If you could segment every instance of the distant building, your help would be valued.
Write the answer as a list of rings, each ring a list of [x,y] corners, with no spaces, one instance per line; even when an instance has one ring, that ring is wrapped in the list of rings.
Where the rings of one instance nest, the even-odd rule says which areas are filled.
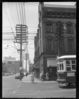
[[[10,57],[4,57],[3,62],[7,63],[8,62],[12,62],[16,61],[16,58],[14,57],[8,56]]]
[[[40,73],[43,72],[45,75],[47,71],[50,74],[48,75],[52,75],[51,79],[56,79],[57,62],[56,61],[57,56],[66,55],[76,54],[76,7],[74,6],[61,6],[63,5],[58,6],[53,5],[49,6],[51,5],[46,5],[43,3],[39,3],[39,23],[37,36],[36,36],[34,41],[35,43],[35,52],[34,65],[36,69],[36,73],[37,77],[40,77]]]
[[[29,67],[30,69],[29,64],[29,54],[27,53],[24,54],[23,63],[23,68],[25,73],[28,72],[29,74]]]

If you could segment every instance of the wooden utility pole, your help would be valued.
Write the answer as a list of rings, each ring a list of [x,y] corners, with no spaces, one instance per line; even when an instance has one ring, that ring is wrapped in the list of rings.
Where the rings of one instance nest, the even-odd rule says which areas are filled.
[[[20,67],[22,67],[22,26],[21,24],[21,29],[20,40]]]
[[[22,65],[22,50],[23,52],[22,45],[23,43],[27,43],[26,40],[27,42],[26,36],[27,30],[27,26],[25,25],[19,24],[17,25],[16,26],[16,43],[19,43],[20,45],[20,50],[19,48],[20,54],[20,74],[21,76],[23,66]]]

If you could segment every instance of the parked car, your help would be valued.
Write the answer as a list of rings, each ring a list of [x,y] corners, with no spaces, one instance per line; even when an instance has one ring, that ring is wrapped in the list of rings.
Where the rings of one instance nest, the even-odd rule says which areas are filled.
[[[24,74],[22,72],[21,75],[19,74],[15,76],[15,79],[20,79],[21,80],[24,76]]]

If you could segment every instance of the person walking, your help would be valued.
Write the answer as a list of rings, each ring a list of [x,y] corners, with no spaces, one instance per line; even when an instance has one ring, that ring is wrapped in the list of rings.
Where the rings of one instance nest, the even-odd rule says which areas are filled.
[[[34,83],[34,72],[32,72],[31,79],[32,83]]]
[[[46,76],[46,80],[49,80],[49,75],[47,71]]]

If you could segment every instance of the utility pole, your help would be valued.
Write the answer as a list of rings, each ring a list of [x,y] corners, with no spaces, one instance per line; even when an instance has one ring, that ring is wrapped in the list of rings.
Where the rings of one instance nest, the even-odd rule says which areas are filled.
[[[20,67],[22,67],[22,26],[21,24],[21,29],[20,40]]]
[[[18,24],[16,26],[16,39],[15,37],[16,41],[15,43],[19,43],[20,45],[20,49],[17,50],[20,51],[20,76],[22,73],[23,68],[22,63],[22,50],[23,52],[22,45],[23,43],[27,43],[26,35],[27,31],[27,26],[26,25]]]

